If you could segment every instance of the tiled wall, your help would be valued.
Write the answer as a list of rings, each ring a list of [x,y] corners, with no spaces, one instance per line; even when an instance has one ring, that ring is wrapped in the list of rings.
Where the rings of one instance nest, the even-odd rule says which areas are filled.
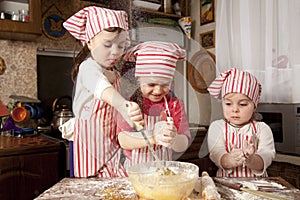
[[[0,75],[0,100],[5,104],[12,100],[8,97],[11,95],[21,95],[36,98],[37,96],[36,52],[37,48],[44,48],[64,50],[73,50],[75,44],[75,40],[70,35],[62,40],[57,40],[50,39],[44,34],[35,41],[37,42],[27,42],[7,40],[0,39],[0,56],[5,59],[6,66],[6,70],[4,74]],[[53,5],[57,7],[62,14],[62,18],[66,19],[81,8],[86,6],[88,4],[79,1],[81,0],[70,0],[66,1],[56,0],[41,0],[42,4],[42,19],[43,17],[43,13],[46,13],[49,8]]]
[[[4,40],[0,40],[0,55],[5,61],[6,65],[6,69],[4,74],[0,75],[0,98],[3,103],[6,104],[10,101],[9,95],[23,95],[32,97],[36,97],[37,93],[37,85],[36,81],[37,77],[36,70],[36,60],[35,56],[36,52],[37,44],[32,42],[26,42]]]

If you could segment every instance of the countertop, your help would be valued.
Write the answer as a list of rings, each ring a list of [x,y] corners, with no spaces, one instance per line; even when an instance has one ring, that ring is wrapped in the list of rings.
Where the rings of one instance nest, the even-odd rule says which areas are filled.
[[[42,136],[43,135],[31,135],[33,136],[29,136],[22,138],[10,136],[0,136],[0,156],[16,155],[29,153],[38,151],[41,152],[47,151],[48,152],[51,150],[56,150],[60,148],[60,141]]]
[[[60,141],[38,135],[32,135],[24,137],[17,137],[5,135],[0,135],[0,200],[21,199],[28,200],[34,198],[66,176],[66,156],[64,148]]]
[[[274,160],[272,161],[280,162],[284,162],[289,163],[300,166],[300,156],[292,155],[277,153],[276,152],[276,156]]]
[[[100,199],[115,199],[134,200],[138,199],[136,194],[129,181],[127,178],[114,178],[110,179],[100,178],[64,178],[59,182],[52,187],[47,190],[36,198],[36,200],[55,199],[61,199],[68,200],[79,199],[83,200],[85,199],[89,200]]]
[[[135,200],[139,199],[132,187],[128,178],[113,178],[109,179],[97,178],[65,178],[56,184],[37,197],[35,200],[56,199],[62,199],[66,200],[70,199],[87,199],[91,200],[96,199],[112,199]],[[272,177],[268,178],[224,178],[224,180],[231,182],[236,182],[246,184],[249,188],[254,187],[260,191],[264,191],[271,194],[288,199],[300,199],[300,191],[281,178],[279,177]],[[265,199],[242,191],[234,190],[218,184],[216,184],[219,192],[221,195],[222,199]],[[195,189],[194,191],[187,200],[198,200],[202,199],[199,192]],[[199,178],[196,187],[200,184],[202,178]]]

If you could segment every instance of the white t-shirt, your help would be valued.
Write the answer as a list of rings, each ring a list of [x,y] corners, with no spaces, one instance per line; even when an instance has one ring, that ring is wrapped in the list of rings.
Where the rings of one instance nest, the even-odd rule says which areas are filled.
[[[92,112],[93,99],[96,98],[101,100],[101,96],[103,91],[107,88],[112,86],[105,75],[103,73],[103,68],[95,61],[90,57],[83,61],[80,65],[79,70],[76,81],[76,86],[75,95],[73,101],[73,112],[76,118],[87,119],[91,116]]]

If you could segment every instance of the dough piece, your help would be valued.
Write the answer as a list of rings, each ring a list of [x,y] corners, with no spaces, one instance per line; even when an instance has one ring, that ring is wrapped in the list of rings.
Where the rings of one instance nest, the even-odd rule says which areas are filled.
[[[220,194],[218,192],[215,184],[213,180],[206,171],[203,171],[202,174],[201,182],[202,194],[202,198],[205,200],[220,200],[221,198]]]

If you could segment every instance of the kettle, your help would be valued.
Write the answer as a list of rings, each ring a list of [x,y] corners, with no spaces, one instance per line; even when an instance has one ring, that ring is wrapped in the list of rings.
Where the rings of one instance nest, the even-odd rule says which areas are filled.
[[[51,124],[53,129],[58,131],[58,127],[66,122],[74,116],[70,108],[65,104],[59,104],[65,99],[66,99],[70,101],[71,103],[70,105],[72,105],[72,99],[70,96],[64,96],[57,98],[53,101],[52,106],[53,115],[52,124]]]

